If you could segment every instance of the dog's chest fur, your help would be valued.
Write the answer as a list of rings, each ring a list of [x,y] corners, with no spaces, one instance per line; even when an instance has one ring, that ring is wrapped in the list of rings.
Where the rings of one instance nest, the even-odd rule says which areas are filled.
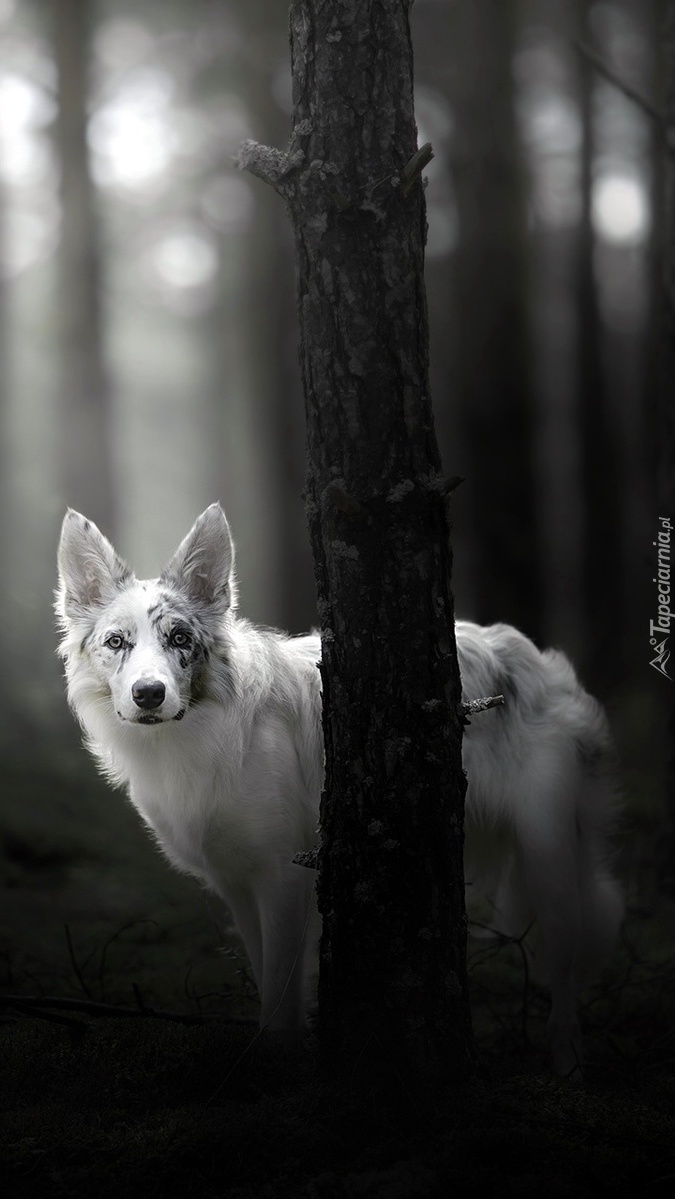
[[[316,784],[323,766],[315,719],[299,713],[293,722],[276,714],[271,700],[263,713],[242,717],[242,706],[227,709],[207,699],[187,712],[183,721],[148,729],[110,729],[106,755],[116,758],[114,738],[120,738],[118,778],[126,784],[132,802],[155,835],[162,850],[176,867],[193,875],[227,899],[243,887],[250,887],[253,876],[269,868],[270,859],[288,863],[298,851],[312,848],[315,841],[319,790]],[[280,763],[296,761],[304,741],[315,740],[315,777],[306,787],[296,774],[280,771]],[[296,789],[292,799],[286,792],[291,785]]]

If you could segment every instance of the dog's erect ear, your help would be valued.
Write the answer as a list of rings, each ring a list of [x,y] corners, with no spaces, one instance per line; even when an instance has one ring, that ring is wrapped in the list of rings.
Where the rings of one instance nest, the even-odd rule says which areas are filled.
[[[63,619],[73,619],[110,598],[118,588],[129,582],[133,578],[133,574],[95,524],[74,510],[68,509],[63,522],[58,552],[59,589],[57,595],[57,608]]]
[[[161,576],[161,581],[176,587],[194,600],[205,605],[214,606],[224,612],[235,604],[235,586],[233,574],[234,548],[227,520],[219,504],[214,502],[197,519]]]

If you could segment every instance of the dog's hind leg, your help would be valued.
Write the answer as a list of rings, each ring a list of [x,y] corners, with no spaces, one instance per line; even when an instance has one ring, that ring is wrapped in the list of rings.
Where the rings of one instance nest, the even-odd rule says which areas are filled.
[[[607,814],[614,797],[607,781],[590,779],[580,805],[580,848],[578,866],[580,901],[583,915],[577,977],[582,987],[593,979],[609,954],[616,940],[625,912],[623,889],[611,875],[606,863],[611,824]]]
[[[577,841],[574,812],[561,806],[556,810],[549,805],[545,821],[530,820],[518,830],[517,860],[522,872],[523,884],[536,915],[539,931],[536,953],[537,966],[543,949],[545,971],[551,994],[551,1010],[548,1025],[549,1040],[555,1071],[562,1075],[570,1075],[581,1068],[582,1059],[581,1040],[577,1014],[577,991],[576,970],[582,919],[577,873],[576,849]]]
[[[308,1020],[308,939],[316,936],[316,901],[314,891],[314,872],[302,866],[284,863],[277,868],[274,879],[269,880],[260,896],[260,915],[263,949],[263,976],[261,994],[261,1026],[295,1032],[306,1031]]]

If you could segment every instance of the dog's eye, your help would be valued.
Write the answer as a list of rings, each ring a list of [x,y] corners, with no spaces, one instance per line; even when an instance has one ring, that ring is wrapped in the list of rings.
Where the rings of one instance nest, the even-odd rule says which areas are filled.
[[[106,646],[114,651],[119,650],[125,645],[124,638],[119,634],[110,634],[106,639],[104,643]]]
[[[180,648],[186,647],[190,642],[190,637],[189,633],[181,629],[174,629],[170,635],[170,644],[175,647]]]

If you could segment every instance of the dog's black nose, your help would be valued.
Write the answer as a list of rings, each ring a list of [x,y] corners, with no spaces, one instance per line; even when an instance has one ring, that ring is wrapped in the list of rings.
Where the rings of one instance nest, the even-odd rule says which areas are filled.
[[[151,710],[160,706],[164,700],[165,696],[165,687],[163,683],[156,681],[141,679],[132,685],[132,697],[136,705],[140,708],[146,710]]]

